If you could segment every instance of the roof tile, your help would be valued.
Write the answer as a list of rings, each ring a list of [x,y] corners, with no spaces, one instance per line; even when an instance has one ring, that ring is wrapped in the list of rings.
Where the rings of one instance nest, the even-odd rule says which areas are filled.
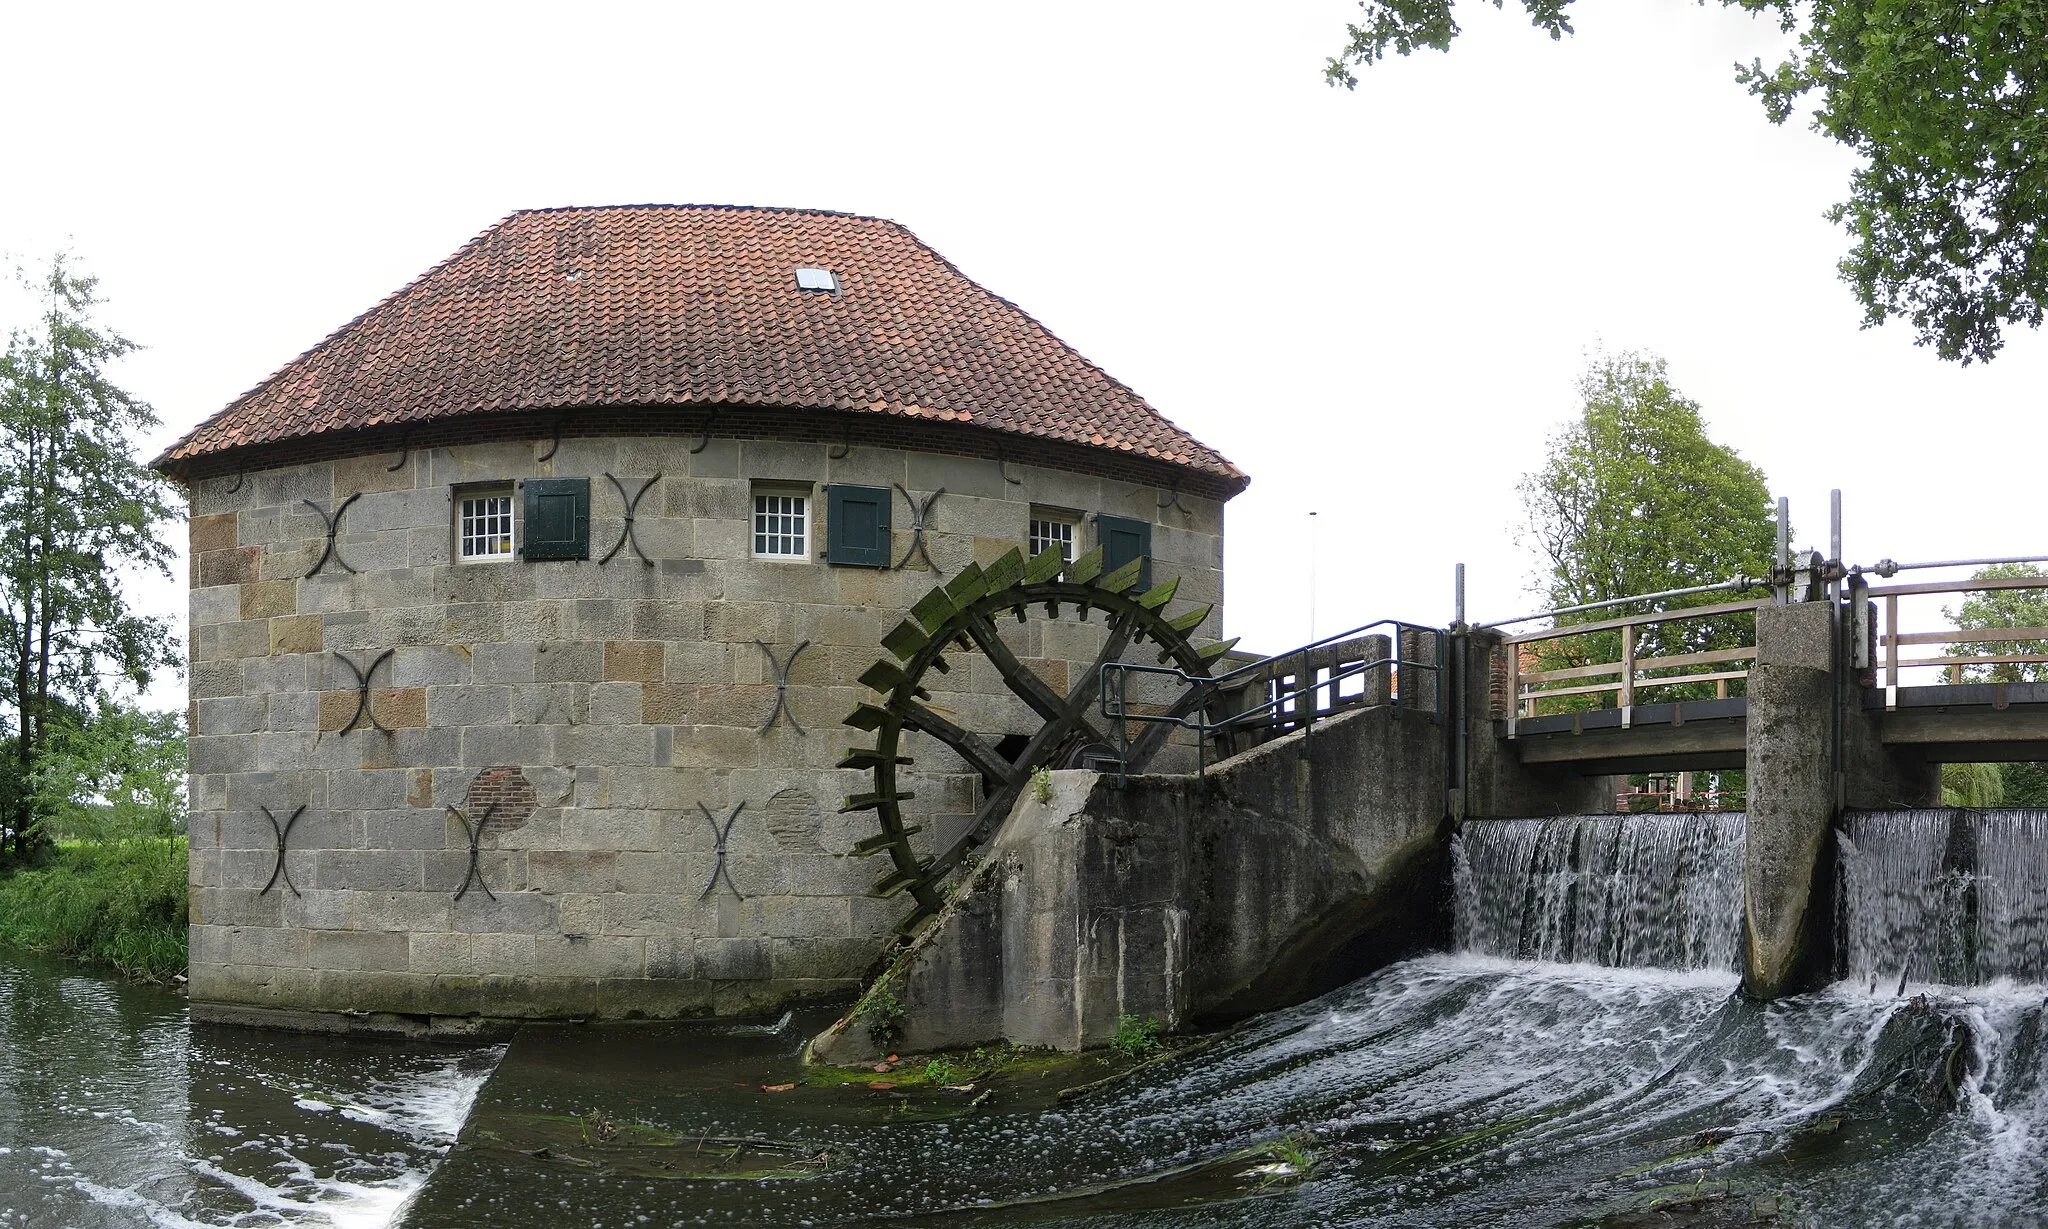
[[[887,220],[821,211],[686,205],[533,210],[514,213],[194,428],[156,461],[169,468],[227,450],[394,423],[415,423],[483,412],[633,405],[731,404],[829,409],[971,423],[1012,433],[1157,457],[1241,488],[1245,476],[1013,305],[972,281],[901,226]],[[842,286],[837,295],[797,290],[793,270],[801,264],[832,269]]]

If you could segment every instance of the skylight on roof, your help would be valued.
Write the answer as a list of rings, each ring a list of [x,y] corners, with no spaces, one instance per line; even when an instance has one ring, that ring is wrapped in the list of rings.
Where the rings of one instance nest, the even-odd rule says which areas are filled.
[[[795,270],[795,278],[797,286],[800,290],[813,291],[836,294],[840,288],[838,280],[833,272],[827,269],[812,267],[800,267]]]

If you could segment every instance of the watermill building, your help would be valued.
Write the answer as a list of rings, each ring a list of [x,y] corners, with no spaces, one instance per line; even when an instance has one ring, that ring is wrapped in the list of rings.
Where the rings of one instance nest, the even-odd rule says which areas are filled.
[[[1197,646],[1221,636],[1223,506],[1247,478],[1035,322],[890,221],[810,210],[627,206],[516,212],[202,423],[155,462],[189,492],[191,520],[191,997],[202,1014],[280,1019],[269,1011],[456,1017],[650,1016],[755,1010],[851,987],[911,906],[860,796],[872,783],[843,721],[867,700],[883,642],[933,589],[1050,551],[1181,580],[1171,607]],[[919,679],[932,711],[1013,759],[1046,724],[1032,696],[1076,690],[1105,645],[1103,623],[1066,618],[1005,621],[1000,644]],[[927,857],[979,821],[997,777],[943,740],[912,730],[899,750],[903,839]]]

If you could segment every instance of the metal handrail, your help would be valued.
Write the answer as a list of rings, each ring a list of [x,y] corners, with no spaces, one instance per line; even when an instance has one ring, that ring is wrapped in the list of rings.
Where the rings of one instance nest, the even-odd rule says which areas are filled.
[[[1179,668],[1113,661],[1104,664],[1098,678],[1098,712],[1117,723],[1120,785],[1127,781],[1130,720],[1197,730],[1198,789],[1206,776],[1208,738],[1218,733],[1253,724],[1276,725],[1285,713],[1304,734],[1305,743],[1321,710],[1314,697],[1324,687],[1330,688],[1333,710],[1339,706],[1338,685],[1344,680],[1391,666],[1390,702],[1397,714],[1402,708],[1404,692],[1415,693],[1400,682],[1409,669],[1431,672],[1439,685],[1435,713],[1442,714],[1446,631],[1436,628],[1394,620],[1378,620],[1257,661],[1217,676],[1192,674]],[[1170,677],[1196,692],[1196,702],[1188,713],[1134,713],[1129,710],[1128,693],[1131,675]],[[1327,677],[1318,677],[1318,652],[1344,647],[1378,629],[1389,629],[1390,655],[1331,668]],[[1209,719],[1210,693],[1230,691],[1253,679],[1274,684],[1265,702],[1217,720]],[[1434,661],[1402,657],[1402,637],[1406,632],[1425,633],[1434,638]],[[1295,663],[1295,687],[1283,691],[1276,685],[1290,663]]]

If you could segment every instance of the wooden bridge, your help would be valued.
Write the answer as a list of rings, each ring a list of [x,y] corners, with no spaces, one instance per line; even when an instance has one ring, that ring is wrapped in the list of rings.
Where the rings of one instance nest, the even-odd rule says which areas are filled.
[[[1756,661],[1755,612],[1776,598],[1718,603],[1550,626],[1506,635],[1502,660],[1511,706],[1503,727],[1523,764],[1568,765],[1587,775],[1743,768],[1748,760],[1748,684]],[[1912,749],[1929,762],[1996,762],[2048,758],[2048,682],[2023,681],[2017,667],[2048,663],[2048,626],[1931,627],[1911,621],[1917,599],[2019,590],[2048,591],[2048,577],[1969,578],[1874,586],[1864,583],[1864,572],[1843,571],[1840,662],[1852,704],[1874,716],[1884,745]],[[1644,655],[1643,645],[1714,646]]]

